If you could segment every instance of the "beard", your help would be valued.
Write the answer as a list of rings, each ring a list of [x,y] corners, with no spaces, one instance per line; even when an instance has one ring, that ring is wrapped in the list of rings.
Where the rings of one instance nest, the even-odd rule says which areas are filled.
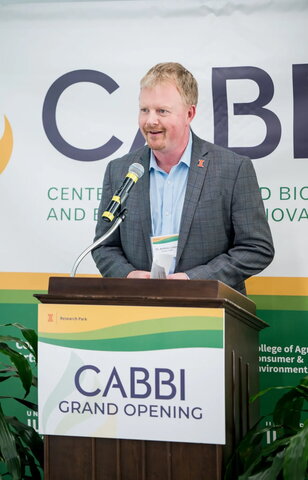
[[[143,132],[143,134],[146,140],[149,147],[153,150],[162,150],[165,148],[166,144],[165,132],[164,130],[160,130],[154,131],[156,130],[150,130],[152,131],[147,131]]]

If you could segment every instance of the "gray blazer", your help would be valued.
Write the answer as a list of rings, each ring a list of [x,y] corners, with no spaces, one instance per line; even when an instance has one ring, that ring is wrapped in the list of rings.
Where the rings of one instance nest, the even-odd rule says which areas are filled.
[[[252,162],[247,158],[238,155],[229,150],[207,142],[193,134],[192,156],[180,227],[175,272],[184,272],[192,279],[212,279],[219,280],[245,294],[245,279],[263,270],[272,260],[274,253],[272,239]],[[141,163],[146,171],[130,192],[126,205],[128,212],[125,220],[120,227],[103,245],[96,248],[92,254],[98,269],[104,277],[126,277],[133,269],[150,271],[152,260],[151,241],[151,219],[149,193],[149,165],[150,149],[146,146],[121,158],[109,162],[105,174],[102,198],[99,209],[95,240],[104,234],[111,226],[100,218],[117,188],[118,189],[127,173],[129,167],[133,162]]]

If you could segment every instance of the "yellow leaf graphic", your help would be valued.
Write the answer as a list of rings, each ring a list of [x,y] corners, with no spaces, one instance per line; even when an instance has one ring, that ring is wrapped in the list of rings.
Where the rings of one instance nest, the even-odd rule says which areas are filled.
[[[2,173],[6,167],[10,159],[12,153],[13,147],[13,135],[11,126],[6,116],[4,116],[4,133],[1,139],[0,140],[0,173]]]

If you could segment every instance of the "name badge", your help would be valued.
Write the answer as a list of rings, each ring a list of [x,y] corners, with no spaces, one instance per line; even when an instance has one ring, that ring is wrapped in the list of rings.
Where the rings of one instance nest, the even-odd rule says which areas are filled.
[[[170,234],[161,236],[151,237],[151,243],[153,256],[153,260],[151,272],[151,278],[165,278],[170,272],[171,267],[175,268],[174,267],[177,250],[179,234]]]

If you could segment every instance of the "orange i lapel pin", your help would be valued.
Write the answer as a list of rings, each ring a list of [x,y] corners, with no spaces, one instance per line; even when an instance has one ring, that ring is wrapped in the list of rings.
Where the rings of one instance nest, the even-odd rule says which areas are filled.
[[[202,159],[199,159],[198,162],[197,167],[199,167],[203,168],[204,166],[204,161],[206,160]]]

